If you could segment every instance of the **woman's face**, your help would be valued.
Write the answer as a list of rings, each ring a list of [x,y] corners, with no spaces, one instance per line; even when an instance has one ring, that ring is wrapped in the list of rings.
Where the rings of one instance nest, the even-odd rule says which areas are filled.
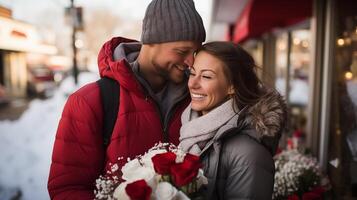
[[[195,60],[193,65],[190,69],[190,75],[188,85],[192,100],[192,109],[196,111],[200,112],[204,115],[227,100],[229,95],[234,93],[234,89],[224,72],[224,63],[214,56],[202,51],[196,55]]]

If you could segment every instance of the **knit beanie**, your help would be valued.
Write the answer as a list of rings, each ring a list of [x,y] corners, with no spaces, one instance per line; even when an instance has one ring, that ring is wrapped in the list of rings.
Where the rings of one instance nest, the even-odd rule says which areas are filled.
[[[195,8],[193,0],[154,0],[148,5],[143,22],[142,29],[141,42],[144,44],[161,43],[177,41],[195,41],[200,43],[204,42],[206,36],[205,31],[201,17]]]

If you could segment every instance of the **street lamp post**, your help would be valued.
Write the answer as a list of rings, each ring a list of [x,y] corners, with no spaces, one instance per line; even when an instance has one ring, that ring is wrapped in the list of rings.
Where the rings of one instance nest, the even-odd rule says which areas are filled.
[[[76,15],[75,11],[74,0],[70,0],[71,2],[70,9],[72,20],[72,42],[73,60],[73,66],[72,71],[73,69],[73,74],[75,85],[79,84],[78,83],[78,74],[77,57],[77,49],[75,44],[76,38],[76,30],[75,19]]]

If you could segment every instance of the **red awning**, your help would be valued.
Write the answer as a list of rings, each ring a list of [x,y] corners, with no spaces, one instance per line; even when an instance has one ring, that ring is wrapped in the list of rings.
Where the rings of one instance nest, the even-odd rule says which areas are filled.
[[[235,25],[235,28],[233,32],[233,42],[240,42],[249,38],[252,38],[260,36],[264,33],[270,31],[274,28],[279,27],[285,27],[293,25],[306,19],[312,16],[312,7],[313,1],[311,0],[251,0],[246,6],[242,12]]]

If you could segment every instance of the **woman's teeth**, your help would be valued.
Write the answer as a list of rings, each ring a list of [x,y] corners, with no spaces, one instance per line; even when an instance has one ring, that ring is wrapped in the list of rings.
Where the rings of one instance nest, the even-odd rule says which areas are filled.
[[[201,98],[205,97],[205,95],[199,94],[191,94],[192,98]]]

